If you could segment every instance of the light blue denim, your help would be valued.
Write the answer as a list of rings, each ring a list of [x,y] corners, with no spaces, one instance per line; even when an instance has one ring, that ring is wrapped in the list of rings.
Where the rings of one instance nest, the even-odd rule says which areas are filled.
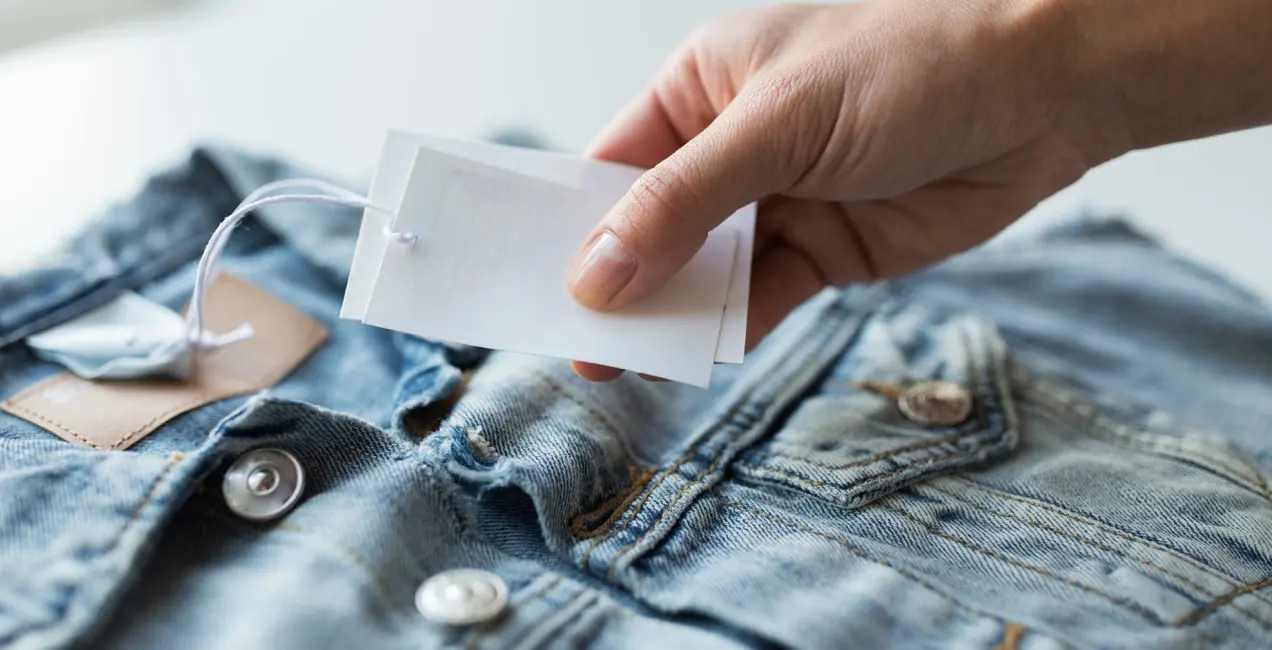
[[[607,385],[582,382],[561,361],[445,345],[336,319],[358,219],[351,211],[297,205],[269,207],[234,236],[224,267],[328,325],[332,337],[309,360],[265,394],[217,402],[178,417],[126,452],[71,445],[32,424],[0,413],[0,648],[314,649],[519,648],[1272,648],[1272,311],[1249,294],[1158,246],[1119,220],[1079,219],[1039,236],[990,246],[898,282],[825,293],[808,303],[740,367],[720,366],[711,390],[625,378]],[[23,338],[131,290],[176,309],[189,297],[195,260],[216,222],[256,185],[301,173],[278,163],[220,150],[201,150],[107,214],[46,268],[0,280],[0,399],[58,371],[22,344]],[[277,521],[256,524],[236,517],[221,500],[220,477],[236,456],[263,445],[292,451],[308,472],[308,489],[297,508]],[[487,569],[508,583],[511,601],[501,617],[473,626],[439,626],[415,611],[414,592],[427,577],[450,568]],[[928,427],[905,419],[887,392],[862,388],[930,379],[959,382],[976,397],[972,417],[955,428]],[[422,414],[453,394],[459,399],[438,427]]]

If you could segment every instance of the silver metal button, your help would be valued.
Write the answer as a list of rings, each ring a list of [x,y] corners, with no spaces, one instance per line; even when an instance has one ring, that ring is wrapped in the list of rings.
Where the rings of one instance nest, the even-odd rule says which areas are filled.
[[[417,609],[427,619],[434,622],[455,625],[469,625],[494,619],[506,606],[508,598],[507,586],[499,577],[489,572],[471,569],[454,569],[437,574],[425,581],[417,591],[415,600]]]
[[[255,521],[271,520],[282,516],[295,506],[304,490],[305,477],[303,468],[294,455],[279,449],[262,448],[250,451],[239,457],[226,473],[222,485],[223,496],[229,509],[243,518]]]
[[[904,388],[897,399],[897,406],[903,415],[914,422],[928,426],[939,426],[946,427],[960,424],[968,418],[972,411],[973,399],[970,393],[962,386],[956,383],[945,381],[923,381]]]

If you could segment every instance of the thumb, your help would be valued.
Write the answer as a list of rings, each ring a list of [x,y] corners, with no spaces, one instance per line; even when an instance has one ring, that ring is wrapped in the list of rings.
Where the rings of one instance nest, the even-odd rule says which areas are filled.
[[[694,257],[710,231],[742,207],[780,189],[778,160],[789,159],[780,126],[754,97],[743,94],[736,98],[709,126],[672,154],[640,177],[593,231],[574,258],[568,285],[577,302],[594,309],[610,309],[623,306],[657,289]]]

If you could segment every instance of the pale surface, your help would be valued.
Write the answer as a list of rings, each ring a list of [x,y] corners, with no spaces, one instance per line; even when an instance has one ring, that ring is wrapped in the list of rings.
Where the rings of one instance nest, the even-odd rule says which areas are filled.
[[[578,0],[460,2],[380,0],[225,0],[146,22],[14,53],[0,59],[0,270],[31,263],[109,201],[127,196],[150,171],[180,158],[194,142],[212,140],[281,155],[360,183],[369,176],[388,126],[452,137],[478,137],[509,125],[534,128],[558,148],[577,151],[635,91],[676,43],[703,18],[723,10],[762,3],[731,0],[601,2]],[[1078,208],[1114,208],[1133,216],[1176,248],[1223,271],[1267,297],[1272,297],[1272,219],[1272,128],[1138,153],[1103,167],[1027,219],[1024,228]]]

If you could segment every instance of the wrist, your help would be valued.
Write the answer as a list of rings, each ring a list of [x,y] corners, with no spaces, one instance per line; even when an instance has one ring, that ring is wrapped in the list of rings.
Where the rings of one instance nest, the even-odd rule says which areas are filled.
[[[1130,119],[1117,93],[1119,74],[1113,58],[1092,42],[1090,15],[1084,15],[1083,0],[1006,0],[1000,3],[999,23],[1004,26],[1004,58],[1012,68],[1011,78],[1019,81],[1021,99],[1029,104],[1031,111],[1042,123],[1041,132],[1068,140],[1090,168],[1129,152],[1137,147]]]
[[[1272,38],[1272,3],[1267,0],[1229,0],[1219,3],[1174,0],[1019,0],[1020,31],[1033,37],[1032,51],[1041,62],[1049,88],[1040,89],[1041,96],[1054,107],[1052,112],[1056,128],[1071,136],[1096,164],[1134,150],[1272,123]]]

